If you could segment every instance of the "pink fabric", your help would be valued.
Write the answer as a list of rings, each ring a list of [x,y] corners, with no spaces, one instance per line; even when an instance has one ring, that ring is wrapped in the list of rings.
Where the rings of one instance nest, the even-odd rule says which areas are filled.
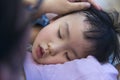
[[[87,58],[72,60],[74,61],[67,62],[63,64],[49,65],[44,65],[36,64],[32,59],[31,53],[27,53],[26,59],[24,64],[24,68],[26,76],[26,80],[117,80],[118,71],[110,64],[108,63],[104,64],[100,64],[93,56],[88,56]]]

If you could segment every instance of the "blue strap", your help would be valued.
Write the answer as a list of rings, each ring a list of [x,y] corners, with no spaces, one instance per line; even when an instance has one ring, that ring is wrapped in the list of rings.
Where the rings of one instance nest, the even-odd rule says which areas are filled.
[[[46,15],[42,15],[42,16],[33,22],[33,24],[36,24],[41,26],[44,27],[49,24],[49,20]]]

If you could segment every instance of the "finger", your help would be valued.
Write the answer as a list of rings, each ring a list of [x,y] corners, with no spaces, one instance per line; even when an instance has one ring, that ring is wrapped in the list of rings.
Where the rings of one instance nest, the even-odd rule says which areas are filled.
[[[96,9],[101,10],[103,9],[99,6],[101,5],[99,5],[94,1],[96,0],[77,0],[78,1],[84,2],[88,2],[92,4]],[[76,0],[75,0],[74,0],[75,3]]]
[[[103,9],[100,7],[101,6],[96,3],[95,4],[95,0],[88,0],[88,2],[90,2],[96,9],[101,10]]]
[[[84,10],[89,8],[91,6],[90,3],[86,2],[80,2],[72,3],[73,2],[69,3],[70,6],[69,7],[70,11],[80,10]]]

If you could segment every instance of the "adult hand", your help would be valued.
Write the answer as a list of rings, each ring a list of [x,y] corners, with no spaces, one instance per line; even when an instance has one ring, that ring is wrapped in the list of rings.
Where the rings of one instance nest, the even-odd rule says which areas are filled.
[[[41,6],[40,7],[40,8],[35,16],[36,18],[40,16],[41,14],[46,13],[55,13],[59,15],[67,13],[74,11],[80,10],[84,10],[90,7],[91,3],[95,8],[100,10],[101,8],[100,9],[99,4],[98,6],[95,2],[95,0],[43,0],[43,2]],[[31,5],[29,4],[34,5],[35,5],[37,1],[38,0],[23,0],[24,4],[27,5]]]
[[[90,7],[90,3],[86,2],[77,2],[74,0],[75,1],[63,0],[43,0],[43,2],[41,6],[41,8],[40,8],[43,13],[50,13],[63,14],[68,13],[74,11],[86,9]]]

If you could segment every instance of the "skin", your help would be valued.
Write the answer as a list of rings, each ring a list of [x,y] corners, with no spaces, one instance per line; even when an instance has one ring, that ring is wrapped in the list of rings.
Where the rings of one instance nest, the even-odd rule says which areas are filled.
[[[36,18],[38,18],[41,14],[48,13],[54,13],[60,15],[68,13],[74,11],[83,10],[88,9],[91,5],[92,4],[96,9],[101,10],[101,7],[95,3],[95,0],[43,0],[42,4],[41,4],[39,9],[35,15],[33,16]],[[25,6],[30,5],[35,6],[37,2],[37,0],[23,0],[23,2]]]
[[[43,27],[42,26],[34,25],[32,28],[30,35],[30,42],[32,45],[36,37],[39,32]]]
[[[62,63],[76,59],[78,59],[86,57],[88,54],[85,53],[85,51],[89,50],[92,44],[86,40],[84,39],[83,32],[86,31],[89,25],[87,24],[85,20],[86,20],[85,13],[79,12],[81,13],[71,14],[67,15],[58,19],[50,24],[46,27],[41,30],[35,40],[34,45],[33,43],[32,54],[34,59],[37,63],[44,64],[53,64]]]
[[[116,68],[118,71],[119,72],[118,79],[119,80],[120,76],[120,63],[116,65]]]

